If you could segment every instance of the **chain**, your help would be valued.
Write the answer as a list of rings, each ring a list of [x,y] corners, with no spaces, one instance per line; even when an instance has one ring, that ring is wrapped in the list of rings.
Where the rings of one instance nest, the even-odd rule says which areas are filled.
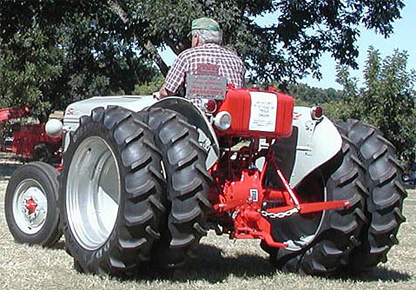
[[[288,210],[285,212],[274,213],[270,213],[266,211],[265,210],[261,211],[261,215],[265,217],[268,217],[272,219],[282,219],[290,216],[299,212],[299,209],[297,208],[293,208],[289,210]]]

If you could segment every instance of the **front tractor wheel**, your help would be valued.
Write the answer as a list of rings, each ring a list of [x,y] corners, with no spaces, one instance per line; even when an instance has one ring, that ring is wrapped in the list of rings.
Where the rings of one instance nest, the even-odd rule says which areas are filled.
[[[71,142],[63,157],[63,167],[61,184],[60,205],[63,218],[63,227],[66,240],[66,247],[74,258],[74,263],[77,269],[86,273],[118,275],[131,274],[141,262],[149,259],[153,242],[159,238],[158,227],[164,208],[161,202],[164,186],[164,179],[162,173],[160,154],[153,144],[153,134],[148,126],[142,122],[142,115],[119,107],[109,107],[108,109],[98,108],[93,110],[89,117],[85,116],[81,118],[79,127],[71,137]]]
[[[365,192],[365,188],[362,183],[363,175],[363,169],[357,157],[356,147],[343,135],[342,151],[336,158],[309,175],[296,189],[299,198],[301,203],[342,200],[348,200],[353,204],[351,208],[343,210],[331,210],[318,213],[294,216],[281,219],[270,219],[272,226],[272,234],[275,240],[285,243],[289,247],[280,249],[272,248],[262,244],[263,249],[270,253],[270,262],[283,271],[303,274],[328,276],[342,269],[348,262],[349,255],[358,242],[358,237],[365,220],[363,212],[364,203],[361,192]]]
[[[5,208],[6,220],[10,231],[17,242],[33,245],[35,244],[47,247],[51,247],[59,240],[62,235],[62,231],[59,226],[60,216],[57,206],[58,188],[58,173],[56,169],[50,165],[42,162],[32,162],[21,166],[13,173],[6,189],[5,202]]]

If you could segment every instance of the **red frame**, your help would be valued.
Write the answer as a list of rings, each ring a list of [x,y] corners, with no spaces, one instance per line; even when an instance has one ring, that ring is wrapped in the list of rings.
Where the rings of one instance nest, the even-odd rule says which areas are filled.
[[[45,128],[45,123],[39,123],[41,124],[23,125],[20,126],[19,130],[12,132],[13,142],[10,151],[9,148],[4,148],[5,150],[13,152],[14,154],[23,156],[27,158],[32,158],[35,147],[40,144],[45,144],[50,147],[52,153],[57,153],[61,146],[61,137],[53,138],[49,137],[46,133]],[[0,121],[6,121],[12,119],[27,117],[30,113],[30,107],[23,107],[21,108],[8,108],[0,109]]]
[[[276,123],[274,132],[265,132],[249,130],[249,125],[251,105],[251,99],[250,92],[262,92],[258,89],[235,89],[231,88],[227,89],[226,97],[224,101],[219,102],[218,112],[225,111],[229,112],[232,117],[232,123],[230,129],[223,131],[219,131],[216,133],[220,136],[227,135],[232,135],[242,137],[257,137],[260,135],[263,137],[278,138],[289,137],[292,132],[292,120],[294,104],[294,101],[292,97],[277,91],[272,86],[268,90],[263,92],[276,95],[277,101]]]
[[[20,127],[20,130],[12,133],[13,139],[12,152],[17,155],[21,155],[32,159],[35,147],[39,144],[45,144],[49,146],[52,152],[57,152],[61,146],[61,137],[53,138],[49,137],[46,133],[45,128],[45,123],[40,124],[24,125]]]
[[[266,138],[269,144],[274,139],[278,139],[290,136],[292,131],[293,99],[272,89],[264,92],[273,93],[277,96],[278,111],[276,115],[276,125],[275,132],[248,131],[250,112],[250,89],[229,89],[225,100],[220,102],[219,111],[228,111],[232,117],[232,124],[229,130],[217,132],[221,143],[226,147],[222,149],[221,159],[210,171],[214,181],[210,188],[209,199],[213,206],[214,212],[208,217],[222,226],[222,232],[229,234],[231,238],[242,239],[261,239],[270,247],[284,248],[288,245],[273,239],[271,223],[266,216],[274,215],[276,217],[283,218],[294,215],[316,213],[326,210],[343,209],[351,207],[351,203],[347,200],[320,202],[300,203],[295,190],[290,186],[289,182],[275,162],[273,152],[270,148],[259,150],[259,138]],[[270,165],[273,169],[275,176],[280,183],[282,190],[264,186],[266,170]],[[236,151],[232,151],[234,137],[250,137],[251,145],[242,147]],[[256,159],[265,156],[264,170],[261,172],[254,166]],[[264,210],[262,206],[264,201],[274,202],[278,206]]]

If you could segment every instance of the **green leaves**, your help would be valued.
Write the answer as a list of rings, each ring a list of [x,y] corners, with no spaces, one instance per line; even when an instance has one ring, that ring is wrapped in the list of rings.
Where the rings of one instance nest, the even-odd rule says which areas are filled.
[[[50,104],[44,95],[43,90],[47,90],[50,83],[56,80],[62,71],[62,67],[58,60],[61,58],[61,52],[55,47],[48,45],[48,40],[43,34],[39,26],[35,23],[30,27],[28,27],[25,33],[15,33],[10,40],[9,45],[2,46],[0,56],[0,92],[6,106],[28,106],[37,108],[39,114],[45,114],[50,108]]]
[[[149,62],[138,53],[142,48],[136,45],[132,28],[125,25],[106,3],[98,2],[48,0],[39,2],[29,1],[2,1],[0,6],[0,97],[2,106],[30,106],[43,115],[47,115],[51,109],[64,109],[67,104],[73,101],[96,95],[106,95],[116,93],[132,93],[136,84],[150,80],[158,72]]]
[[[391,22],[399,18],[403,0],[333,0],[329,1],[259,0],[254,1],[230,0],[110,0],[106,1],[10,0],[0,2],[0,96],[3,104],[15,105],[22,104],[38,107],[44,112],[51,108],[62,108],[72,101],[100,94],[131,93],[142,84],[151,83],[158,71],[149,61],[150,57],[161,69],[163,64],[151,48],[169,47],[177,54],[190,46],[188,34],[192,20],[203,16],[216,18],[224,32],[224,44],[241,55],[247,66],[249,80],[256,83],[278,83],[285,86],[310,73],[320,77],[318,58],[325,52],[329,52],[340,64],[356,67],[355,59],[358,53],[355,41],[359,32],[357,28],[360,22],[386,36],[391,33]],[[268,14],[272,21],[266,25],[258,25],[256,18]]]
[[[338,68],[338,81],[344,86],[345,98],[345,109],[343,117],[349,117],[356,118],[374,125],[382,131],[387,139],[391,141],[396,147],[398,153],[402,159],[407,162],[413,162],[415,158],[416,128],[415,90],[416,74],[415,70],[407,71],[407,61],[408,57],[407,52],[396,50],[393,54],[382,59],[378,51],[371,46],[368,51],[367,60],[364,71],[365,88],[357,89],[357,83],[349,77],[348,73],[345,67]]]

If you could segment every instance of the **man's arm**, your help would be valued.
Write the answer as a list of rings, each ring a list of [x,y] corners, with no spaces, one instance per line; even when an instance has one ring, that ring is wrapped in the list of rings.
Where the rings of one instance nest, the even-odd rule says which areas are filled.
[[[164,98],[165,97],[174,95],[174,93],[166,89],[165,86],[162,86],[159,91],[159,94],[160,98]]]
[[[165,97],[174,95],[174,93],[168,90],[163,86],[162,86],[159,91],[158,91],[154,93],[153,92],[153,96],[157,99],[160,99],[165,98]]]
[[[174,93],[168,90],[163,86],[162,86],[159,91],[158,91],[154,93],[153,92],[153,96],[157,99],[160,99],[165,98],[165,97],[174,95]]]

